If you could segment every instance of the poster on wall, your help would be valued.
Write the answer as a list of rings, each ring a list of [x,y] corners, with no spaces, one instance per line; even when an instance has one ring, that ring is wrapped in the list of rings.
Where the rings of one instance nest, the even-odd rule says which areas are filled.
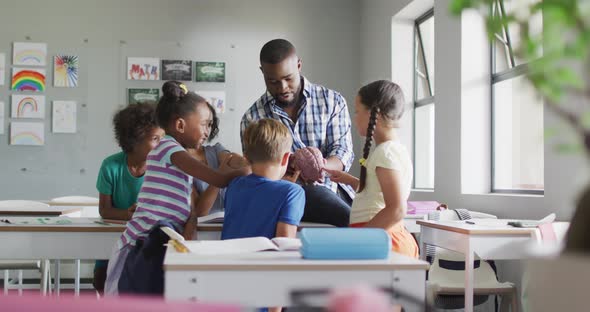
[[[45,69],[27,68],[13,68],[11,84],[11,90],[18,91],[27,91],[40,92],[45,90],[46,85],[45,78]]]
[[[53,101],[52,122],[52,133],[76,133],[77,130],[76,107],[77,106],[75,101]]]
[[[41,146],[45,144],[44,137],[44,123],[28,122],[11,122],[10,127],[10,145],[20,145],[37,146]]]
[[[195,70],[196,74],[195,81],[200,82],[225,82],[225,62],[195,62]]]
[[[160,58],[130,57],[127,57],[127,80],[160,80]]]
[[[197,91],[196,93],[201,96],[205,98],[215,109],[218,114],[224,113],[225,111],[226,104],[225,99],[226,99],[226,95],[225,91]]]
[[[192,81],[192,61],[188,60],[162,60],[162,80],[171,80],[188,81]]]
[[[33,118],[44,119],[45,115],[45,96],[35,95],[25,95],[13,94],[11,97],[11,118]]]
[[[155,88],[129,88],[128,91],[128,105],[140,103],[149,102],[157,103],[159,99],[159,89]]]
[[[4,134],[4,114],[5,106],[4,102],[0,101],[0,134]]]
[[[78,56],[72,55],[58,55],[54,57],[54,87],[77,87],[78,83],[78,71],[79,69]]]
[[[5,83],[6,70],[5,55],[4,53],[0,53],[0,86],[4,85]]]
[[[17,42],[13,42],[13,65],[40,66],[46,66],[47,50],[47,43]]]

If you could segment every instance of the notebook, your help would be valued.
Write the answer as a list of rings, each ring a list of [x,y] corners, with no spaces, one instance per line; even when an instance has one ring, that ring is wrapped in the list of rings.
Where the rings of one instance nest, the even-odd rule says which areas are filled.
[[[208,216],[199,217],[197,222],[200,223],[223,223],[224,221],[224,212],[222,211],[218,212],[217,212],[207,215]]]
[[[222,240],[201,241],[197,240],[187,241],[178,233],[169,227],[160,228],[174,241],[172,244],[178,252],[188,252],[201,255],[221,255],[247,253],[262,251],[296,251],[300,249],[301,245],[301,241],[296,238],[277,237],[270,239],[263,237],[254,237],[234,239]]]

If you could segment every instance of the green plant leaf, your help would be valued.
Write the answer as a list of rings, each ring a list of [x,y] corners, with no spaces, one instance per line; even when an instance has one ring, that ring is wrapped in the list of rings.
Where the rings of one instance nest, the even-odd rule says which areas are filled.
[[[557,68],[553,73],[553,79],[559,84],[563,86],[572,86],[578,88],[583,87],[583,81],[579,75],[570,68]]]
[[[575,16],[576,12],[571,10],[567,7],[552,5],[546,5],[543,10],[543,16],[545,25],[543,26],[548,27],[548,23],[551,25],[575,25]]]
[[[503,24],[501,18],[497,17],[491,17],[487,19],[486,20],[486,27],[488,34],[488,40],[493,42],[495,34],[497,33],[501,34],[503,31]]]
[[[536,87],[540,94],[554,102],[559,103],[563,95],[563,90],[547,79],[539,79],[531,82]]]
[[[587,112],[583,112],[580,119],[582,126],[587,129],[590,129],[590,111],[585,111]]]
[[[583,151],[581,144],[577,143],[559,143],[555,145],[555,149],[558,153],[562,153],[569,154],[579,153]]]
[[[558,135],[559,131],[557,128],[553,127],[546,127],[544,130],[544,135],[545,139],[550,139],[555,137]]]
[[[462,11],[469,8],[473,8],[475,5],[475,1],[471,0],[453,0],[450,5],[450,10],[453,15],[458,16],[460,15]]]

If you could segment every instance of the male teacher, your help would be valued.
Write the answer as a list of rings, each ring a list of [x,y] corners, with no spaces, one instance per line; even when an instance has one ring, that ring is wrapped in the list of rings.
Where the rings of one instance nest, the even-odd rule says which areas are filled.
[[[354,158],[351,133],[351,122],[346,102],[343,96],[337,92],[311,82],[301,75],[302,62],[297,55],[295,47],[288,41],[283,39],[275,39],[266,43],[260,51],[260,66],[267,90],[243,115],[241,123],[241,136],[251,123],[264,118],[273,118],[279,120],[289,128],[293,138],[293,151],[308,146],[319,148],[326,160],[326,168],[348,171]],[[306,199],[305,209],[302,221],[332,224],[341,227],[346,227],[349,223],[350,206],[355,193],[351,186],[335,183],[327,177],[316,183],[306,183],[302,185],[305,191]]]

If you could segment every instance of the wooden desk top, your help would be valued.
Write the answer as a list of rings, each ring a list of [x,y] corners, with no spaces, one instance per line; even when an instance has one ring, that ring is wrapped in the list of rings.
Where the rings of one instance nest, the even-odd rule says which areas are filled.
[[[473,219],[472,221],[477,224],[468,224],[463,221],[438,221],[420,220],[416,221],[417,224],[426,227],[434,228],[463,234],[476,235],[519,235],[528,236],[533,234],[536,230],[536,228],[518,228],[507,225],[507,222],[517,220],[497,219]]]
[[[80,218],[58,217],[5,217],[0,219],[9,221],[11,223],[0,222],[0,232],[116,232],[120,233],[124,231],[126,225],[116,224],[103,224],[100,218]]]
[[[36,208],[20,207],[16,208],[4,207],[0,207],[0,215],[3,216],[59,216],[67,214],[81,211],[83,209],[81,207],[71,206],[51,206],[44,208]]]
[[[347,270],[362,271],[405,270],[426,270],[430,267],[427,262],[391,252],[390,258],[386,260],[307,260],[302,258],[299,252],[279,252],[275,251],[259,252],[236,255],[208,256],[197,255],[189,253],[179,253],[173,248],[168,248],[164,262],[164,270],[171,271],[292,271],[343,271]]]

